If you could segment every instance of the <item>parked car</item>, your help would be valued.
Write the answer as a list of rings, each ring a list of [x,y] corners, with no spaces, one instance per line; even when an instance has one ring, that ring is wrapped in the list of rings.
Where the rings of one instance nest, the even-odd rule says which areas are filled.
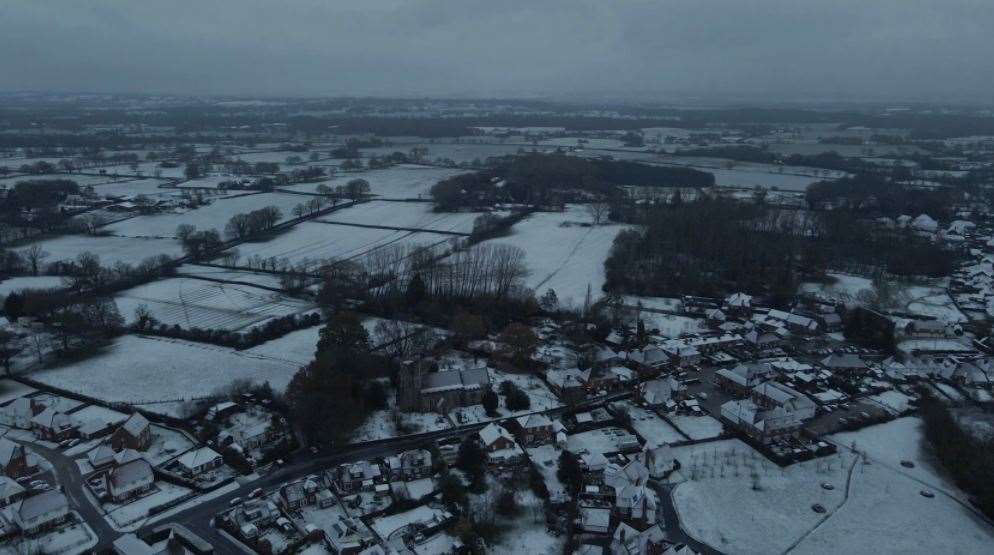
[[[263,489],[261,488],[255,488],[249,495],[250,498],[255,498],[260,497],[263,493]]]
[[[243,500],[239,497],[238,497],[231,499],[229,502],[229,506],[233,507],[241,504]]]

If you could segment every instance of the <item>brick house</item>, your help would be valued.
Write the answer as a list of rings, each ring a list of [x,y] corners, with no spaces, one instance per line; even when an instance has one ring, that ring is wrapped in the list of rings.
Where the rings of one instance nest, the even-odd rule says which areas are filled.
[[[148,420],[139,413],[134,413],[131,417],[114,432],[111,438],[112,447],[117,451],[124,449],[132,449],[140,451],[144,451],[149,447],[152,437],[151,430],[151,426]]]

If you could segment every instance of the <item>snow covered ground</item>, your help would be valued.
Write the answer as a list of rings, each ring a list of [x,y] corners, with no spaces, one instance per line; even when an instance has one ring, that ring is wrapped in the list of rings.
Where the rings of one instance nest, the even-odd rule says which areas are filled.
[[[708,329],[707,323],[704,319],[678,315],[664,314],[648,312],[642,312],[641,317],[648,331],[657,330],[660,335],[666,338],[678,338],[684,335],[704,331]]]
[[[370,193],[382,198],[397,199],[430,199],[430,189],[434,184],[443,179],[468,172],[470,170],[463,170],[404,164],[385,169],[343,173],[321,183],[332,188],[344,185],[354,179],[363,179],[370,182]],[[307,183],[289,186],[285,189],[303,192],[315,192],[319,183]]]
[[[147,517],[150,509],[190,494],[193,490],[159,480],[155,484],[154,492],[122,505],[106,504],[103,507],[106,512],[106,516],[118,529],[122,528],[137,525]]]
[[[851,440],[868,453],[868,461],[842,448],[839,454],[779,468],[740,441],[728,440],[675,448],[676,457],[683,464],[679,473],[685,480],[674,490],[674,503],[684,528],[693,536],[724,552],[747,553],[784,552],[796,545],[794,553],[928,553],[932,552],[985,553],[994,538],[994,529],[943,492],[943,480],[932,472],[918,454],[917,419],[911,418],[833,436],[841,444]],[[917,463],[913,470],[898,466],[901,459]],[[822,515],[810,509],[816,502],[828,510]],[[932,499],[919,495],[923,488],[937,493]],[[832,485],[831,491],[821,486],[824,482]]]
[[[287,361],[210,345],[167,339],[127,335],[117,339],[99,355],[73,364],[34,372],[31,377],[42,382],[108,401],[138,404],[183,400],[210,395],[237,379],[247,379],[260,383],[268,380],[275,390],[283,390],[299,366]],[[149,410],[157,410],[154,405],[148,405]]]
[[[177,325],[186,328],[241,330],[272,318],[301,313],[314,308],[313,304],[264,289],[243,285],[225,284],[187,278],[171,278],[145,284],[119,293],[115,298],[122,315],[130,323],[134,321],[136,308],[144,304],[160,324]]]
[[[175,237],[176,228],[182,224],[191,224],[201,230],[216,229],[223,235],[225,226],[232,216],[274,205],[281,210],[283,221],[294,217],[292,211],[294,206],[307,201],[308,197],[282,193],[259,193],[227,198],[214,199],[211,203],[192,210],[148,215],[142,215],[109,225],[102,228],[116,236],[137,237]]]
[[[889,298],[877,299],[878,291],[871,279],[865,277],[835,273],[827,274],[836,280],[834,283],[802,283],[798,292],[816,293],[852,306],[869,302],[881,302],[884,308],[902,311],[922,316],[930,317],[949,322],[964,322],[968,319],[956,307],[946,290],[944,282],[939,281],[931,285],[914,285],[897,282],[890,283],[891,290]]]
[[[287,259],[291,264],[307,263],[309,267],[316,267],[323,261],[334,259],[347,259],[361,256],[383,246],[397,244],[424,245],[443,245],[452,240],[453,236],[424,232],[413,232],[351,227],[315,222],[305,222],[294,226],[291,230],[265,242],[244,243],[238,247],[242,260],[255,256],[267,258]]]
[[[645,446],[650,449],[664,445],[687,440],[675,428],[654,413],[627,403],[625,407],[630,417],[632,427],[645,442]]]
[[[670,419],[677,428],[693,440],[698,440],[714,438],[720,436],[723,430],[721,422],[710,416],[673,415],[669,417]]]
[[[38,289],[61,288],[63,285],[61,276],[22,276],[7,278],[0,282],[0,299],[4,298],[13,292],[25,289]]]
[[[200,277],[211,279],[245,283],[277,289],[281,288],[281,283],[278,275],[269,273],[246,270],[236,270],[193,264],[185,264],[176,269],[176,273],[181,276]]]
[[[349,223],[422,229],[432,231],[450,231],[468,233],[472,231],[473,221],[481,214],[472,212],[444,213],[434,212],[432,204],[426,203],[380,201],[372,201],[337,211],[319,220],[334,223]]]
[[[182,256],[182,248],[178,241],[171,239],[104,237],[85,235],[65,235],[34,242],[50,255],[45,259],[46,263],[73,259],[80,253],[88,251],[99,256],[101,265],[109,267],[118,262],[135,264],[147,258],[163,254],[173,257]]]
[[[492,240],[492,243],[510,244],[520,248],[526,252],[525,262],[530,272],[525,285],[535,290],[536,296],[541,296],[549,289],[555,290],[561,306],[582,306],[589,286],[593,300],[601,297],[605,278],[604,262],[607,257],[616,235],[626,227],[619,225],[584,226],[578,224],[591,222],[591,217],[583,206],[572,205],[563,213],[536,213],[514,226],[511,235]]]

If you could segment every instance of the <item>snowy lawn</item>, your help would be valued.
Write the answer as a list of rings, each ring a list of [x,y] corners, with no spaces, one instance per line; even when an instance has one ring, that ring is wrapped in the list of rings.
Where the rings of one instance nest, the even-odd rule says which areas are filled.
[[[530,273],[526,280],[526,285],[535,290],[536,296],[541,296],[549,289],[555,290],[561,306],[583,306],[588,286],[593,300],[600,298],[605,280],[604,262],[607,257],[615,237],[625,226],[610,224],[593,227],[578,224],[591,222],[591,218],[584,206],[572,205],[563,213],[536,213],[514,226],[511,235],[491,240],[490,243],[514,245],[525,251],[525,263]]]
[[[176,228],[182,224],[192,224],[201,230],[216,229],[223,234],[225,226],[231,217],[237,214],[246,213],[269,206],[275,206],[281,210],[283,220],[293,218],[293,207],[308,200],[307,197],[282,193],[259,193],[227,198],[214,199],[211,203],[192,210],[139,216],[106,226],[103,229],[117,236],[136,237],[175,237]]]
[[[707,323],[704,319],[678,315],[665,314],[646,312],[642,312],[641,317],[645,324],[646,329],[650,331],[657,330],[660,335],[666,338],[676,338],[693,333],[704,331],[708,329]]]
[[[285,361],[211,345],[175,340],[128,335],[117,339],[99,355],[73,364],[34,372],[31,378],[63,388],[109,401],[138,404],[185,400],[211,395],[238,379],[247,379],[259,383],[267,381],[278,391],[285,388],[299,365]]]
[[[566,448],[570,451],[576,454],[585,451],[592,453],[613,453],[619,451],[617,436],[629,433],[622,429],[615,427],[606,427],[573,434],[568,436]]]
[[[155,483],[153,492],[127,504],[117,505],[108,503],[103,505],[107,518],[118,528],[137,524],[146,517],[151,509],[182,497],[192,492],[190,489],[159,480]]]
[[[550,493],[550,499],[555,500],[565,500],[568,495],[568,490],[559,480],[557,476],[558,464],[558,460],[562,451],[551,445],[542,445],[542,446],[527,448],[526,451],[529,458],[543,476],[546,486]]]
[[[522,414],[554,408],[561,406],[559,400],[549,389],[541,379],[536,376],[528,374],[518,374],[498,371],[490,368],[490,378],[495,390],[499,389],[501,382],[509,381],[515,384],[528,395],[530,402],[530,407],[524,410],[510,411],[506,408],[504,396],[501,396],[501,404],[499,411],[503,417],[518,414]]]
[[[721,422],[710,416],[673,415],[669,417],[677,428],[692,439],[697,440],[713,438],[720,436],[722,432],[722,426]]]
[[[45,259],[46,263],[73,259],[82,252],[88,251],[99,256],[101,264],[108,267],[120,262],[135,264],[147,258],[163,254],[176,258],[183,255],[181,245],[173,239],[140,239],[121,237],[105,237],[85,235],[67,235],[34,242],[50,255]]]
[[[119,310],[129,324],[135,320],[135,309],[144,304],[159,323],[171,326],[178,325],[185,328],[222,329],[233,331],[241,330],[269,319],[301,313],[314,308],[313,304],[267,290],[244,285],[219,283],[187,278],[170,278],[138,286],[119,293],[116,298]]]
[[[487,553],[515,555],[523,553],[555,555],[563,552],[565,536],[554,536],[549,533],[546,526],[545,510],[542,501],[529,489],[514,491],[520,512],[517,516],[512,518],[498,517],[497,523],[509,527],[493,545],[488,546]]]
[[[631,419],[631,425],[635,431],[645,442],[645,446],[650,449],[672,443],[687,440],[675,428],[654,413],[629,403],[625,407]]]

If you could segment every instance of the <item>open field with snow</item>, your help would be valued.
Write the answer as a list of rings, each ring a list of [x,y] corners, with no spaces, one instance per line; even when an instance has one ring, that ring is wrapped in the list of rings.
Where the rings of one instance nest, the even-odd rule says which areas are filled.
[[[278,289],[282,288],[278,275],[264,272],[245,270],[235,270],[204,265],[192,264],[185,264],[176,269],[177,275],[243,283]]]
[[[603,295],[602,288],[605,281],[604,261],[607,257],[615,237],[625,227],[618,225],[584,226],[578,223],[588,223],[592,220],[583,206],[572,205],[564,213],[536,213],[514,226],[511,235],[495,239],[490,242],[517,246],[526,252],[525,262],[530,272],[525,285],[534,289],[537,297],[541,296],[549,289],[554,289],[562,306],[582,306],[588,287],[594,300]]]
[[[108,225],[104,229],[117,236],[139,237],[175,237],[176,228],[182,224],[191,224],[202,230],[215,228],[223,234],[225,226],[232,216],[242,213],[246,213],[269,206],[276,206],[282,212],[282,221],[293,218],[292,210],[295,205],[308,201],[307,197],[296,195],[276,193],[260,193],[227,198],[219,198],[206,205],[193,210],[149,215],[140,215],[123,221]]]
[[[888,298],[878,299],[879,292],[871,279],[865,277],[835,273],[828,273],[835,281],[831,283],[802,283],[799,288],[800,293],[815,293],[851,306],[873,302],[881,302],[884,308],[937,319],[948,322],[964,322],[968,319],[956,307],[946,290],[944,282],[938,281],[931,285],[917,285],[898,282],[891,282]]]
[[[63,287],[62,277],[58,276],[21,276],[8,278],[0,282],[0,299],[4,298],[13,292],[25,289],[40,289],[59,288]]]
[[[438,213],[433,211],[432,203],[394,202],[376,200],[337,211],[318,220],[333,223],[347,223],[423,229],[434,231],[446,231],[470,233],[473,227],[473,221],[481,214],[468,212],[462,213]]]
[[[161,324],[178,325],[185,328],[222,329],[233,331],[241,330],[269,319],[303,312],[314,308],[313,304],[267,290],[244,285],[225,284],[187,278],[171,278],[142,285],[119,293],[115,298],[121,313],[130,324],[135,320],[135,309],[145,304],[149,311]]]
[[[454,238],[452,236],[423,232],[414,232],[351,227],[317,222],[304,222],[268,241],[247,243],[238,246],[242,260],[256,255],[264,258],[275,257],[279,259],[287,259],[291,264],[305,263],[310,268],[315,268],[323,262],[333,259],[346,259],[358,257],[381,247],[393,244],[434,245],[444,244]]]
[[[112,237],[105,237],[85,235],[65,235],[57,237],[34,242],[50,255],[45,259],[46,263],[73,259],[80,253],[88,251],[99,256],[101,264],[108,267],[120,262],[135,264],[146,258],[164,254],[174,258],[183,255],[181,245],[173,239]]]
[[[275,390],[283,390],[299,366],[285,361],[216,346],[176,340],[127,335],[117,339],[99,355],[74,364],[37,371],[31,374],[32,378],[55,386],[109,401],[136,404],[188,399],[210,395],[237,379],[247,379],[260,383],[268,380]]]
[[[384,198],[403,199],[430,199],[430,190],[433,185],[442,179],[469,172],[465,170],[403,164],[391,168],[343,173],[321,183],[332,188],[343,185],[354,179],[364,179],[370,183],[370,191],[373,195]],[[319,183],[304,183],[285,187],[286,189],[303,192],[315,192]]]

